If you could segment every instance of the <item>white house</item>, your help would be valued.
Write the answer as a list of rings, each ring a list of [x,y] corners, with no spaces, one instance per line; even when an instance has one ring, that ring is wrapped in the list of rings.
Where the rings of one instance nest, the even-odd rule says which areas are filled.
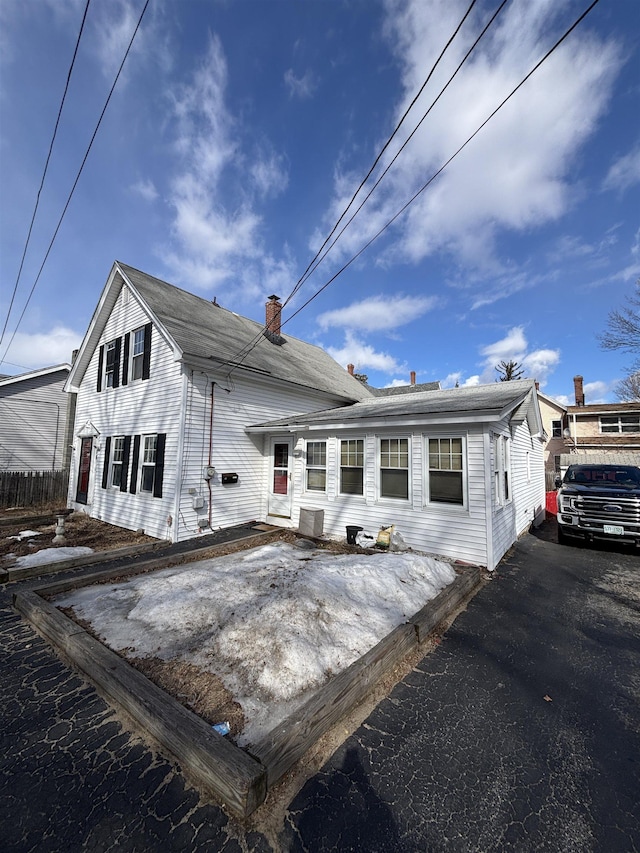
[[[67,468],[69,463],[70,428],[73,422],[73,408],[74,398],[63,391],[70,369],[70,364],[66,363],[0,378],[0,471],[29,472],[49,471]]]
[[[321,349],[280,332],[280,303],[270,296],[264,326],[120,263],[115,262],[72,369],[66,388],[78,393],[69,504],[107,522],[175,541],[254,519],[297,528],[301,509],[323,509],[325,533],[344,535],[347,523],[376,529],[383,524],[396,524],[408,545],[494,567],[518,535],[544,514],[543,431],[533,382],[498,383],[481,387],[379,395],[337,364]]]

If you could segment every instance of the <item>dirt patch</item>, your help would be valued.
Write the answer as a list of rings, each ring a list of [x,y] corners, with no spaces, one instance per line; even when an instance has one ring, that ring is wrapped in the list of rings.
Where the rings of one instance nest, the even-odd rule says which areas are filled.
[[[231,737],[240,734],[246,722],[241,706],[233,699],[233,695],[226,689],[219,677],[212,673],[203,670],[191,664],[174,660],[165,661],[156,657],[149,658],[129,657],[126,649],[122,651],[129,663],[141,672],[158,686],[211,725],[223,722],[229,722]]]
[[[132,545],[158,543],[157,539],[97,520],[83,513],[73,512],[66,517],[64,535],[66,540],[65,547],[89,547],[96,551],[103,551]],[[10,553],[16,557],[28,555],[46,548],[58,547],[52,543],[56,529],[56,522],[36,523],[30,522],[29,515],[21,514],[13,519],[16,514],[4,510],[0,515],[6,523],[0,530],[0,564]],[[33,531],[38,534],[20,540],[12,538],[26,530]],[[40,509],[31,518],[38,518],[47,513],[46,509]],[[51,508],[51,515],[56,515],[56,508]],[[7,519],[12,519],[11,524],[6,524]]]

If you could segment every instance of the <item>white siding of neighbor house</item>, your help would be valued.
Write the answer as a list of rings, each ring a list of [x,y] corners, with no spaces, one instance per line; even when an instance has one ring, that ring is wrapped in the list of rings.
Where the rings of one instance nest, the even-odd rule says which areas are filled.
[[[209,503],[211,499],[211,528],[215,529],[266,518],[269,469],[269,438],[260,435],[250,436],[245,432],[246,426],[289,415],[330,407],[335,402],[304,388],[287,387],[262,377],[245,377],[239,371],[230,378],[194,369],[188,369],[184,442],[181,481],[178,485],[180,499],[175,535],[180,541],[209,531]],[[222,473],[238,474],[238,483],[222,485]],[[217,469],[208,483],[203,476],[203,470],[209,463]],[[211,382],[215,382],[213,396],[213,424],[211,428]],[[194,508],[194,498],[203,500],[203,507]],[[211,430],[211,454],[209,458],[209,438]],[[199,527],[199,519],[207,526]]]
[[[519,536],[525,532],[532,524],[540,522],[544,516],[545,500],[544,457],[544,447],[538,438],[531,435],[527,420],[516,425],[511,432],[507,424],[493,425],[491,432],[511,438],[511,499],[502,506],[497,506],[493,478],[493,454],[491,458],[491,490],[493,559],[495,566]],[[491,454],[495,447],[491,441]]]
[[[99,346],[146,324],[150,319],[135,298],[123,288],[119,295],[78,391],[69,494],[70,505],[101,520],[130,529],[143,529],[147,534],[163,539],[173,539],[176,477],[181,426],[181,405],[183,382],[180,363],[175,362],[172,350],[154,325],[151,341],[150,378],[114,388],[105,388],[100,392],[96,391],[99,353]],[[162,499],[137,491],[134,495],[113,487],[101,488],[106,436],[158,434],[166,433],[165,461]],[[89,421],[99,433],[94,444],[88,505],[75,502],[81,440],[78,435]]]
[[[347,525],[359,525],[375,537],[380,527],[393,524],[409,547],[487,566],[487,522],[485,513],[483,432],[481,426],[470,426],[465,429],[453,427],[447,428],[402,429],[371,432],[345,430],[338,433],[301,433],[296,436],[297,459],[294,481],[294,509],[292,523],[298,524],[300,508],[324,510],[324,532],[329,535],[345,537]],[[466,503],[464,507],[428,504],[426,498],[427,461],[425,443],[429,437],[459,437],[465,439]],[[379,498],[379,438],[405,437],[409,438],[410,464],[409,501]],[[362,438],[365,442],[364,496],[339,495],[340,439]],[[305,441],[327,441],[327,492],[305,491]]]
[[[0,387],[0,471],[22,472],[55,470],[63,468],[65,453],[65,433],[67,413],[68,395],[63,392],[63,387],[68,375],[67,368],[43,375],[28,377],[21,381],[16,381]]]

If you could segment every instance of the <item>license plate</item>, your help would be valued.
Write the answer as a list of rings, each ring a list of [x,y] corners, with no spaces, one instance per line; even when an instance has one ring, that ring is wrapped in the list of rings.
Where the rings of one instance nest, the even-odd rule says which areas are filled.
[[[617,525],[612,525],[604,524],[603,532],[606,534],[619,535],[624,535],[624,527]]]

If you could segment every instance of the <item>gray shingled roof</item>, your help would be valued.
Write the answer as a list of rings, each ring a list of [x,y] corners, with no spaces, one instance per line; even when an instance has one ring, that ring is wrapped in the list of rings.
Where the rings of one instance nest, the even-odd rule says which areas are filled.
[[[340,366],[321,348],[305,342],[284,333],[284,342],[281,346],[272,343],[263,336],[264,326],[122,263],[117,262],[121,271],[175,341],[187,360],[189,356],[212,360],[212,365],[229,361],[230,367],[240,361],[239,350],[257,340],[257,344],[242,361],[243,367],[272,377],[333,395],[338,398],[350,401],[371,399],[372,392]]]
[[[450,415],[454,420],[456,416],[471,414],[488,418],[499,417],[502,413],[512,411],[522,403],[534,388],[534,383],[528,379],[508,382],[499,382],[489,385],[420,392],[414,394],[380,397],[356,403],[350,406],[320,411],[255,425],[255,428],[291,426],[299,424],[331,424],[370,419],[412,418],[433,415]]]
[[[425,383],[379,388],[368,386],[374,396],[378,397],[387,396],[392,396],[401,394],[418,393],[424,391],[429,391],[440,390],[440,383],[436,381]]]

